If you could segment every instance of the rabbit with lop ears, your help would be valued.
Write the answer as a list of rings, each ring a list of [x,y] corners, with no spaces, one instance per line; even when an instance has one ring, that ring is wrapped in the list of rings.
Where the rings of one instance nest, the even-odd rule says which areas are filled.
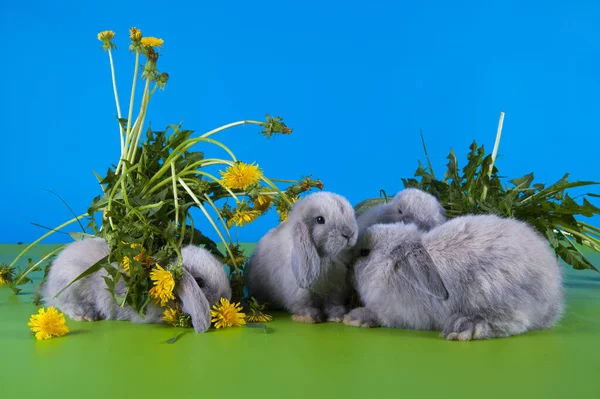
[[[390,202],[382,204],[370,208],[356,218],[359,229],[359,234],[361,234],[374,224],[383,224],[403,222],[416,224],[421,229],[427,231],[445,222],[446,220],[444,208],[440,205],[436,197],[419,189],[413,188],[407,188],[397,193]]]
[[[143,320],[136,311],[129,306],[121,307],[115,301],[107,289],[103,277],[109,274],[103,269],[74,283],[54,299],[55,295],[83,272],[110,253],[109,245],[103,238],[87,238],[70,244],[57,256],[50,269],[43,291],[43,296],[49,306],[54,306],[66,314],[72,319],[80,321],[109,320],[127,320],[138,323],[162,323],[163,309],[150,302]],[[210,314],[210,304],[216,304],[220,297],[231,298],[230,284],[223,267],[214,256],[202,248],[190,245],[182,248],[183,274],[175,288],[174,293],[182,302],[182,311],[191,316],[192,324],[196,332],[203,332],[209,329],[211,323]],[[117,284],[114,292],[121,297],[125,294],[126,286],[122,278]]]
[[[357,227],[352,206],[346,199],[339,195],[327,192],[318,192],[307,196],[295,203],[289,215],[289,219],[270,231],[260,240],[256,249],[249,262],[247,280],[249,294],[276,308],[282,308],[291,313],[294,321],[309,323],[321,322],[325,318],[330,321],[341,321],[346,312],[345,303],[348,291],[347,266],[337,258],[342,251],[353,246],[357,239]]]
[[[429,232],[422,232],[413,224],[376,225],[369,228],[356,247],[358,257],[353,270],[357,288],[365,307],[354,309],[343,319],[346,325],[369,327],[380,325],[388,327],[423,330],[442,330],[441,336],[450,340],[468,340],[512,336],[531,330],[551,328],[561,317],[564,306],[561,271],[559,265],[546,240],[528,225],[513,219],[506,219],[491,215],[456,217]]]

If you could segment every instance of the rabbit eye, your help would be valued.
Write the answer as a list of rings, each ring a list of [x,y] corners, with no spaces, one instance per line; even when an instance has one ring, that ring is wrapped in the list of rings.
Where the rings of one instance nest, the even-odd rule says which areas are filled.
[[[321,216],[318,216],[316,219],[317,223],[319,224],[323,224],[325,223],[325,219]]]
[[[403,213],[401,209],[398,209],[399,214],[402,214]]]
[[[368,249],[364,248],[360,250],[360,255],[363,257],[365,257],[369,255],[370,253],[370,249]]]
[[[195,278],[195,280],[197,284],[200,288],[204,288],[205,287],[205,283],[204,279],[203,279],[199,277],[197,278]]]

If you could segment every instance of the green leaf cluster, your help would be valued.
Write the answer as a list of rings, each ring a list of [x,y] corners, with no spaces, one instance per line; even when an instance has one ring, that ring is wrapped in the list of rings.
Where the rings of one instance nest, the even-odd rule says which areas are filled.
[[[592,181],[568,181],[569,174],[565,174],[561,179],[550,185],[535,183],[533,173],[503,183],[491,154],[486,154],[484,146],[478,146],[474,140],[470,147],[465,165],[461,168],[455,153],[452,149],[447,157],[446,171],[441,179],[435,175],[424,144],[427,166],[419,162],[413,178],[402,178],[404,188],[417,188],[434,195],[445,209],[449,218],[470,214],[495,214],[502,217],[514,218],[528,223],[547,239],[558,257],[576,269],[590,269],[597,270],[581,251],[578,245],[590,248],[595,251],[600,251],[600,229],[576,218],[581,217],[589,217],[600,214],[600,209],[592,204],[586,197],[598,197],[597,193],[584,194],[580,204],[567,191],[576,188],[599,184]],[[384,198],[374,198],[362,202],[355,207],[358,214],[370,207],[383,202]]]

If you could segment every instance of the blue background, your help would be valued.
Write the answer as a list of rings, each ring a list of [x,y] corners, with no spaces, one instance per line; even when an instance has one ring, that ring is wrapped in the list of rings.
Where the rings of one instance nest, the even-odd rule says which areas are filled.
[[[418,129],[423,129],[437,173],[441,174],[451,145],[462,160],[473,138],[492,149],[500,110],[506,113],[498,166],[503,175],[513,178],[534,171],[538,182],[551,183],[570,171],[572,180],[600,180],[597,166],[599,136],[598,119],[600,84],[600,2],[562,2],[478,1],[365,2],[361,3],[312,1],[292,2],[121,2],[18,2],[2,0],[0,11],[0,33],[3,45],[0,67],[3,162],[0,202],[0,243],[31,242],[45,231],[28,223],[56,226],[71,217],[60,201],[42,189],[50,189],[62,195],[77,212],[84,212],[99,189],[92,170],[104,173],[109,164],[118,162],[119,142],[108,59],[95,35],[106,28],[117,31],[115,60],[122,107],[126,113],[134,59],[127,51],[129,26],[137,26],[147,35],[162,37],[165,41],[158,67],[172,76],[166,90],[153,98],[148,117],[156,130],[178,121],[200,133],[239,119],[262,119],[265,113],[282,116],[294,130],[293,135],[264,139],[253,126],[237,128],[217,137],[232,148],[240,160],[256,161],[269,177],[298,178],[309,173],[325,182],[325,189],[343,194],[354,204],[367,197],[377,196],[380,188],[392,193],[402,188],[401,177],[412,177],[418,159],[424,160]],[[277,223],[275,213],[233,233],[242,241],[254,241]],[[70,240],[66,235],[55,235],[49,242]]]

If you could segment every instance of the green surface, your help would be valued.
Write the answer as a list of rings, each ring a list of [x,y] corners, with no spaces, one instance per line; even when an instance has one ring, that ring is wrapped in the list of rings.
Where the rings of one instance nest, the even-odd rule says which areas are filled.
[[[359,329],[338,324],[304,325],[292,322],[287,314],[277,313],[266,334],[262,329],[236,328],[210,331],[204,334],[186,333],[175,344],[166,344],[167,340],[183,330],[161,325],[137,325],[126,322],[68,322],[72,332],[65,337],[46,341],[34,341],[26,324],[30,315],[37,310],[30,301],[31,286],[16,298],[7,286],[0,287],[0,380],[0,398],[26,397],[61,398],[71,397],[108,398],[169,397],[212,398],[249,397],[272,398],[320,397],[374,397],[581,398],[600,398],[600,272],[567,270],[568,310],[560,325],[552,330],[488,341],[452,342],[440,339],[437,333],[383,329]],[[0,263],[10,261],[23,246],[0,246]],[[593,263],[600,267],[600,256],[593,255]],[[37,250],[30,256],[35,259],[43,252]]]

